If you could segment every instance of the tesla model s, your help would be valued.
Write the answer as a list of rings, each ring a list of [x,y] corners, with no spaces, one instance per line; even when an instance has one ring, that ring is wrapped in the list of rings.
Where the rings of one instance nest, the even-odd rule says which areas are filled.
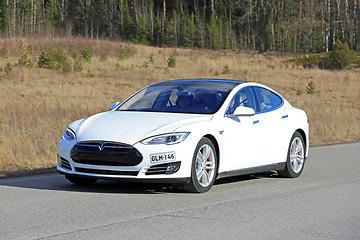
[[[87,184],[94,183],[99,179],[157,182],[182,185],[187,190],[193,192],[205,192],[209,190],[216,179],[237,175],[271,171],[276,171],[281,176],[296,178],[302,173],[309,148],[309,123],[305,112],[294,107],[277,92],[266,86],[256,83],[227,80],[205,79],[188,79],[155,83],[140,90],[121,103],[113,103],[108,111],[75,121],[68,126],[58,143],[57,170],[74,184]]]

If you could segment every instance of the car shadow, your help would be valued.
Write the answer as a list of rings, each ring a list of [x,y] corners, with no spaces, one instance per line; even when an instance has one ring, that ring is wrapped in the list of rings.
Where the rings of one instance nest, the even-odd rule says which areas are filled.
[[[99,180],[96,184],[88,185],[76,185],[69,182],[61,175],[54,173],[50,174],[47,174],[0,179],[0,186],[4,186],[29,189],[34,189],[56,191],[81,192],[102,193],[134,194],[153,194],[176,193],[188,193],[180,186],[166,184],[120,181],[115,181]],[[230,183],[246,181],[267,178],[277,177],[277,175],[272,172],[268,172],[264,173],[255,174],[238,176],[219,179],[215,181],[214,185],[220,185]]]
[[[219,179],[215,181],[214,185],[219,185],[237,182],[254,180],[258,179],[271,178],[277,178],[279,177],[277,173],[274,171],[268,171],[270,172],[265,172],[253,174],[243,175],[236,176],[223,178]]]

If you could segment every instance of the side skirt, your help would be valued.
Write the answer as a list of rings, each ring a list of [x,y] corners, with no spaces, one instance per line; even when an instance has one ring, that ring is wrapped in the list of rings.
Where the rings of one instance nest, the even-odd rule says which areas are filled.
[[[219,173],[217,179],[222,178],[234,176],[250,174],[264,172],[274,170],[282,170],[285,168],[286,164],[286,162],[282,162],[284,163],[279,163],[268,165],[261,166],[257,167],[241,169],[237,170],[228,171]]]

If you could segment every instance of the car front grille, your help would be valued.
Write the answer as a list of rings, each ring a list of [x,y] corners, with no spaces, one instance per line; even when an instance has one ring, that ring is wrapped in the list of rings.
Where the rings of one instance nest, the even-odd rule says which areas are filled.
[[[138,175],[138,171],[121,171],[107,170],[93,169],[89,169],[76,167],[75,170],[75,171],[85,173],[101,174],[108,175],[123,175],[132,176],[136,176]]]
[[[80,142],[74,145],[71,151],[71,156],[74,162],[85,164],[95,165],[110,166],[133,166],[137,165],[141,162],[143,158],[140,152],[135,148],[130,145],[114,142],[108,142],[91,141],[87,142]]]

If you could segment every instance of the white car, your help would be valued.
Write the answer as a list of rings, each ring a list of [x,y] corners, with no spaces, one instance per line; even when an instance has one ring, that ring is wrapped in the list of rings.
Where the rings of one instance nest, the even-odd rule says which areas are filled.
[[[280,175],[293,178],[297,177],[302,173],[309,146],[309,125],[306,113],[302,110],[295,108],[279,94],[266,86],[255,83],[225,80],[205,79],[191,79],[170,81],[153,84],[142,89],[122,103],[113,103],[109,111],[97,114],[87,118],[75,121],[68,126],[58,143],[57,170],[74,184],[87,184],[94,183],[99,179],[124,180],[157,182],[183,185],[186,190],[194,192],[207,192],[217,178],[275,170]]]

